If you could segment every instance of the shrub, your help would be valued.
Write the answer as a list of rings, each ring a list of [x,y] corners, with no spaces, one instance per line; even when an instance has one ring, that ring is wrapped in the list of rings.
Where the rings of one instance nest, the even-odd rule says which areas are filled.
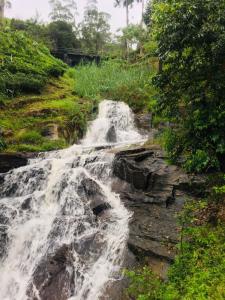
[[[185,162],[184,167],[186,171],[191,172],[196,172],[200,173],[206,170],[206,171],[210,169],[218,169],[219,167],[219,163],[217,159],[210,158],[207,152],[203,150],[196,150],[195,152],[188,155]]]
[[[3,138],[1,136],[0,138],[0,151],[4,150],[5,148],[6,150],[6,144]]]
[[[52,56],[47,48],[43,45],[34,41],[23,32],[6,30],[0,30],[0,93],[9,96],[13,96],[19,93],[26,92],[39,92],[44,86],[50,76],[58,77],[64,73],[66,67],[64,63]]]
[[[213,1],[209,0],[204,1],[200,0],[182,0],[168,1],[154,0],[152,20],[153,24],[153,29],[152,36],[158,45],[157,50],[162,63],[162,71],[154,78],[154,82],[159,91],[158,105],[158,109],[168,117],[176,118],[178,124],[183,132],[184,143],[182,145],[182,154],[190,153],[190,162],[186,166],[192,170],[197,167],[196,171],[201,170],[206,170],[211,166],[217,169],[221,169],[225,168],[224,164],[225,156],[225,96],[224,92],[225,86],[224,58],[225,46],[225,16],[223,12],[225,9],[225,2],[220,0]],[[176,143],[173,147],[177,147]]]
[[[161,292],[161,280],[158,278],[156,276],[149,267],[146,266],[136,271],[125,271],[125,275],[129,278],[130,282],[129,288],[127,290],[128,297],[131,296],[133,300],[133,296],[136,300],[154,300],[159,299],[159,296]]]
[[[17,139],[20,143],[29,144],[39,144],[43,139],[43,138],[39,132],[32,130],[34,131],[21,132],[23,133],[18,134]]]

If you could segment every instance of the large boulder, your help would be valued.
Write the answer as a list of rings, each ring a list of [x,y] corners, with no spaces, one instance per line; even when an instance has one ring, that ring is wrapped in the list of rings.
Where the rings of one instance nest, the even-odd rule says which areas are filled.
[[[90,178],[84,177],[86,178],[82,179],[78,189],[78,193],[81,198],[84,199],[90,203],[90,206],[94,214],[94,215],[98,216],[102,214],[105,211],[111,208],[110,204],[109,203],[105,201],[105,196],[101,188],[97,183],[97,182]]]
[[[12,169],[21,167],[27,165],[28,162],[28,158],[23,154],[18,154],[4,153],[0,153],[0,173],[4,173],[9,171]]]
[[[116,143],[117,139],[116,131],[114,126],[111,126],[108,131],[106,135],[106,141],[110,143]]]
[[[73,265],[74,261],[72,254],[72,248],[66,245],[64,245],[57,250],[55,254],[45,257],[37,267],[33,275],[33,280],[32,284],[28,287],[27,294],[30,299],[39,300],[37,299],[60,300],[66,300],[73,295],[74,287],[74,278]],[[36,294],[38,290],[38,298]]]
[[[155,147],[148,148],[142,147],[117,152],[113,164],[113,172],[115,177],[113,181],[113,190],[119,193],[124,204],[132,213],[132,218],[130,222],[130,232],[128,242],[128,246],[138,261],[147,262],[164,278],[168,266],[174,258],[176,251],[176,245],[179,241],[179,227],[177,221],[177,215],[182,209],[185,201],[193,197],[203,196],[195,192],[205,183],[204,178],[185,174],[179,167],[167,164],[164,152]]]

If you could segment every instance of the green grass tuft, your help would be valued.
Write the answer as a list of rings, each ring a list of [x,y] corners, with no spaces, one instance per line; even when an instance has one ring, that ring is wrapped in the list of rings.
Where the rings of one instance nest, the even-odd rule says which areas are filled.
[[[150,83],[154,71],[148,66],[131,65],[111,60],[102,63],[99,67],[95,64],[85,65],[81,65],[69,71],[69,75],[71,78],[75,78],[75,91],[78,96],[87,99],[99,100],[105,98],[126,102],[128,104],[136,111],[146,110],[150,101],[155,93],[155,91]]]

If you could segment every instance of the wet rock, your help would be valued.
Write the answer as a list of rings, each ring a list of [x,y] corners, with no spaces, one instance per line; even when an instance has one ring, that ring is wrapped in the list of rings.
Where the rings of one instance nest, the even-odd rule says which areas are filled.
[[[104,211],[109,209],[112,207],[105,200],[105,196],[100,186],[93,180],[89,178],[84,178],[81,182],[78,191],[79,194],[83,199],[86,198],[86,200],[90,202],[90,205],[94,215],[98,216],[104,212]]]
[[[28,161],[27,157],[25,155],[21,154],[12,154],[0,153],[0,173],[4,173],[7,172],[12,169],[21,167],[27,165]]]
[[[35,300],[39,299],[46,300],[66,300],[73,295],[74,287],[74,283],[73,260],[71,247],[64,245],[56,251],[56,253],[51,256],[46,257],[38,266],[33,275],[33,282],[28,289],[27,294],[29,298]],[[38,291],[38,298],[36,292],[36,291]]]
[[[31,205],[32,197],[27,197],[22,204],[21,207],[22,210],[29,210]]]
[[[16,213],[16,209],[13,209],[13,207],[8,206],[4,204],[0,204],[0,260],[5,256],[7,248],[8,238],[8,230],[10,221],[14,218],[17,212]]]
[[[120,193],[121,198],[125,205],[133,214],[130,224],[130,233],[128,243],[129,248],[135,255],[138,261],[147,263],[156,269],[160,269],[158,263],[163,265],[162,272],[160,275],[164,277],[169,263],[173,260],[176,253],[176,245],[179,241],[179,227],[177,224],[177,215],[182,209],[185,201],[193,197],[198,197],[199,185],[203,186],[205,182],[204,178],[185,174],[181,169],[176,166],[168,165],[165,161],[165,155],[162,150],[145,148],[136,148],[118,152],[115,156],[113,167],[113,171],[115,178],[113,181],[113,191]]]
[[[106,135],[106,141],[110,143],[115,143],[117,140],[116,131],[114,126],[111,126],[108,131]]]
[[[148,113],[146,114],[136,114],[135,117],[135,121],[137,128],[148,131],[150,131],[152,127],[152,113]]]
[[[24,196],[28,194],[32,194],[35,190],[38,191],[42,190],[47,183],[47,179],[49,172],[51,168],[51,164],[47,163],[44,167],[36,165],[34,168],[24,168],[23,170],[17,169],[1,175],[3,179],[0,178],[0,197],[13,197]],[[17,180],[15,180],[15,175],[17,176]],[[1,184],[2,179],[3,181]]]
[[[108,204],[110,203],[103,203],[99,205],[94,207],[92,210],[93,210],[94,215],[98,216],[104,212],[105,211],[111,208],[112,207]]]
[[[46,125],[46,127],[42,129],[41,133],[42,135],[43,136],[51,140],[55,140],[59,139],[59,126],[56,124],[52,124],[50,125]]]

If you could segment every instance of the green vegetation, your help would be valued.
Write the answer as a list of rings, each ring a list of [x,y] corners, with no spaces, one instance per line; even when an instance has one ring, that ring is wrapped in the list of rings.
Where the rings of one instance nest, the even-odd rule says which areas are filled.
[[[154,274],[148,267],[136,271],[127,271],[126,274],[130,279],[130,285],[127,291],[128,294],[138,300],[189,300],[193,299],[200,300],[221,300],[225,298],[225,260],[224,256],[225,240],[225,228],[224,224],[225,218],[224,211],[225,185],[213,189],[214,193],[209,201],[188,202],[185,208],[179,218],[181,226],[181,240],[178,246],[179,253],[169,271],[168,280],[164,282]]]
[[[19,96],[10,100],[4,101],[4,105],[0,111],[0,126],[5,142],[2,141],[2,150],[10,152],[21,151],[29,151],[33,152],[46,151],[63,148],[77,141],[84,133],[86,129],[87,121],[91,117],[95,104],[92,100],[81,100],[73,95],[73,90],[74,82],[66,73],[61,79],[51,79],[42,91],[42,95],[31,95]],[[56,137],[49,137],[47,132],[54,130],[55,127]],[[6,142],[7,148],[4,147]]]
[[[0,69],[0,93],[11,97],[24,92],[39,92],[45,85],[50,76],[58,77],[64,73],[65,69],[65,65],[60,61],[51,56],[48,49],[44,46],[35,42],[23,33],[5,30],[0,31],[0,62],[1,60]]]
[[[4,8],[8,1],[1,1],[4,5],[0,7],[0,118],[0,151],[46,151],[63,148],[77,141],[85,132],[88,119],[96,112],[98,102],[104,98],[127,102],[135,112],[153,112],[153,125],[159,128],[160,133],[156,140],[166,150],[170,163],[180,163],[187,172],[194,173],[224,171],[225,153],[225,16],[225,2],[220,0],[157,0],[149,1],[144,18],[147,29],[140,25],[129,25],[129,8],[136,2],[144,2],[140,0],[111,0],[117,5],[126,7],[127,27],[121,30],[122,36],[111,38],[108,14],[99,11],[95,1],[89,1],[85,9],[84,20],[75,26],[76,1],[72,0],[50,0],[52,11],[50,15],[52,22],[48,24],[41,24],[37,20],[7,20],[3,27]],[[225,261],[223,253],[225,246],[225,183],[212,173],[211,178],[216,183],[209,201],[190,201],[179,218],[181,230],[177,256],[170,269],[167,282],[160,279],[146,266],[136,271],[127,271],[126,275],[130,278],[130,285],[127,291],[127,299],[148,300],[225,300]],[[68,53],[77,49],[87,52],[105,53],[105,60],[100,64],[81,65],[64,73],[67,67],[59,60],[50,55],[50,51],[56,55],[68,59]]]
[[[170,1],[155,0],[149,3],[145,17],[150,34],[146,49],[149,49],[149,53],[154,53],[159,57],[160,65],[159,72],[152,81],[157,90],[157,100],[154,107],[155,119],[152,123],[169,122],[172,126],[166,128],[157,139],[163,146],[172,162],[183,161],[183,167],[189,172],[201,173],[211,171],[209,182],[216,184],[212,189],[210,197],[205,201],[199,201],[188,202],[179,218],[181,230],[177,256],[169,271],[168,278],[165,282],[156,276],[147,266],[139,270],[125,272],[130,280],[130,285],[127,291],[128,299],[147,300],[210,300],[225,299],[225,261],[224,257],[225,239],[225,188],[224,181],[214,171],[224,171],[225,151],[225,104],[224,91],[225,83],[224,60],[225,45],[224,41],[225,19],[223,12],[225,8],[225,3],[221,1],[180,0]]]
[[[178,0],[174,1],[164,1],[154,0],[152,19],[153,26],[152,37],[157,43],[157,53],[162,63],[162,71],[155,77],[154,82],[159,91],[158,104],[158,110],[162,115],[176,120],[177,128],[172,130],[171,139],[168,146],[169,152],[173,158],[184,156],[186,170],[193,172],[212,170],[220,170],[224,168],[225,154],[225,100],[224,95],[225,83],[224,60],[225,45],[224,41],[225,21],[224,8],[225,10],[225,1]]]
[[[104,62],[99,66],[93,64],[80,66],[70,71],[70,76],[75,79],[75,91],[78,96],[87,99],[94,99],[99,100],[105,98],[115,100],[125,101],[127,103],[135,110],[133,111],[147,110],[151,100],[155,92],[154,88],[149,83],[151,77],[154,73],[150,68],[150,66],[142,65],[128,65],[124,62],[111,60]]]

